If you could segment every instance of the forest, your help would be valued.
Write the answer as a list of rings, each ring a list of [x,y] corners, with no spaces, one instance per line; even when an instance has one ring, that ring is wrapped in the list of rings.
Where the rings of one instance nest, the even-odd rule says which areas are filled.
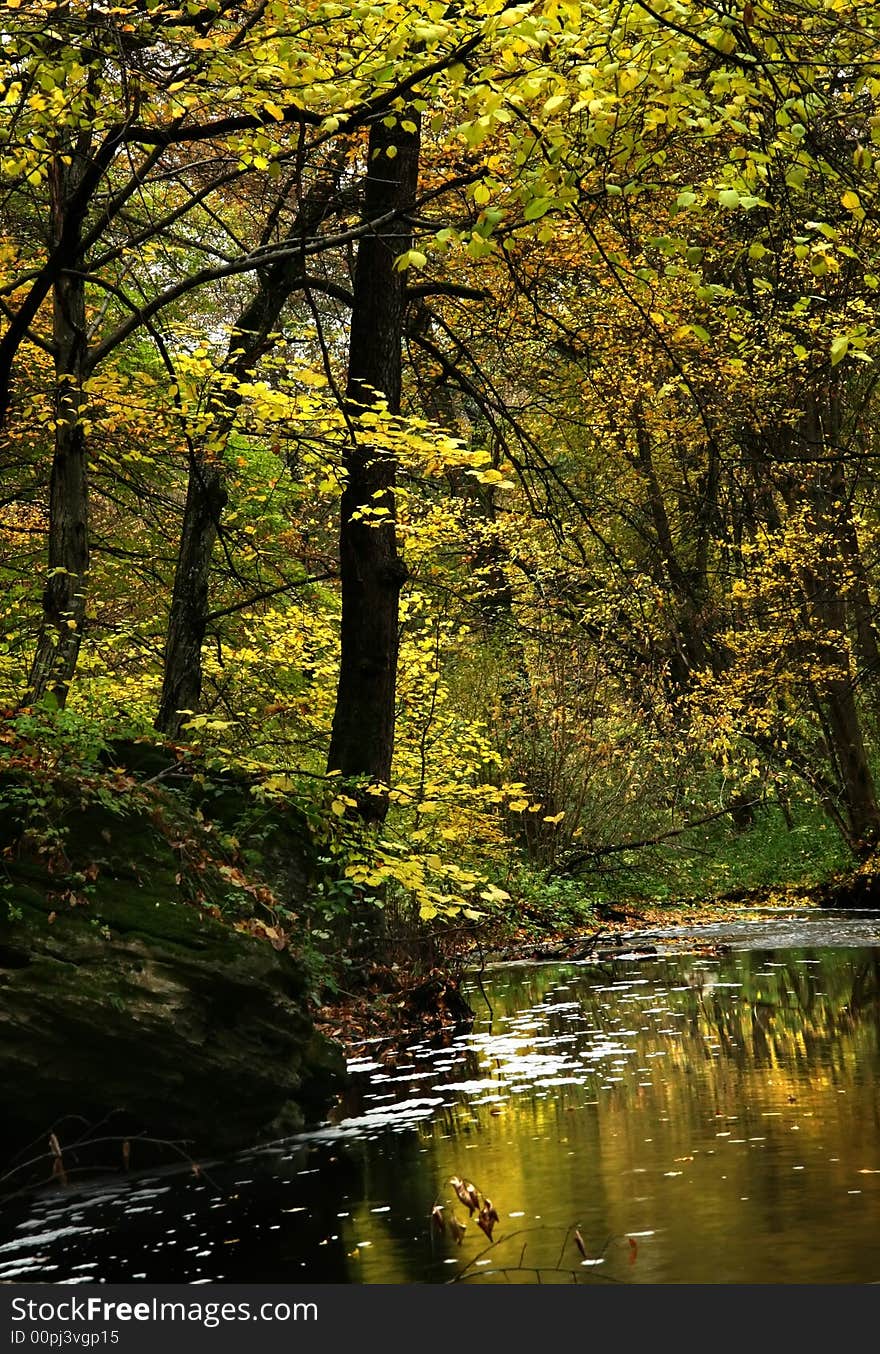
[[[125,0],[4,0],[0,69],[0,712],[0,905],[11,928],[34,903],[44,932],[73,918],[105,924],[100,889],[144,877],[198,915],[304,957],[313,996],[351,986],[362,957],[431,968],[442,948],[499,928],[577,929],[625,907],[850,881],[870,897],[880,830],[880,515],[877,498],[880,229],[880,10],[872,0],[455,0]]]

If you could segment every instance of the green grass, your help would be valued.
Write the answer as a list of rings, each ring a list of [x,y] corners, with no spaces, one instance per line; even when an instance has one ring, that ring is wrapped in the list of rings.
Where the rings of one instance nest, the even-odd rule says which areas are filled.
[[[649,904],[700,903],[788,886],[808,888],[854,866],[852,854],[817,805],[807,802],[792,806],[793,826],[790,830],[777,804],[758,806],[752,826],[740,831],[727,818],[696,828],[655,847],[611,855],[578,876],[548,876],[523,864],[505,883],[513,902],[499,911],[497,922],[537,935],[599,924],[617,909]]]
[[[817,806],[806,802],[792,807],[794,828],[790,829],[776,804],[758,807],[752,827],[739,831],[726,819],[696,829],[657,847],[620,858],[618,874],[603,881],[603,894],[621,899],[634,898],[661,902],[689,898],[710,898],[789,885],[809,888],[856,864],[851,852]]]

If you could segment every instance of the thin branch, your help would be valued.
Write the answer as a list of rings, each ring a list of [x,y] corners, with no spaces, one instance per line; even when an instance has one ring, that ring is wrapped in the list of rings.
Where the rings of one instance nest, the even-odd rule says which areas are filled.
[[[288,580],[281,584],[265,590],[244,600],[221,609],[210,612],[205,618],[206,624],[236,613],[246,609],[254,604],[297,588],[305,587],[317,582],[329,580],[335,576],[331,572],[327,572],[312,576],[298,580]]]

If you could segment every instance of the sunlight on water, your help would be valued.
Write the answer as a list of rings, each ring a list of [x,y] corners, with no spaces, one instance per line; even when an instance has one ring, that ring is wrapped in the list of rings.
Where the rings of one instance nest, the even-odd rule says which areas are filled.
[[[479,1015],[472,1031],[441,1046],[415,1046],[395,1058],[364,1056],[352,1061],[353,1090],[330,1124],[225,1164],[203,1163],[199,1175],[154,1173],[152,1179],[113,1178],[84,1189],[6,1204],[0,1250],[0,1277],[67,1283],[128,1280],[227,1281],[477,1282],[774,1283],[870,1282],[880,1279],[880,1049],[880,949],[741,950],[715,958],[680,955],[614,964],[498,967],[485,984],[493,1017],[477,991],[470,994]],[[448,1182],[455,1176],[473,1182],[499,1213],[492,1247]],[[465,1227],[460,1244],[429,1222],[435,1204]]]

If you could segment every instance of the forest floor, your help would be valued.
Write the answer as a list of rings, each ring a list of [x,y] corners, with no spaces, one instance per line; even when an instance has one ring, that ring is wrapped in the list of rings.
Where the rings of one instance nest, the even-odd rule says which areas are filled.
[[[445,955],[440,945],[435,966],[426,972],[401,962],[368,966],[358,989],[337,993],[317,1010],[316,1021],[323,1031],[342,1043],[349,1057],[369,1052],[374,1056],[391,1056],[407,1043],[428,1038],[444,1038],[472,1023],[474,1015],[462,991],[463,984],[479,980],[486,969],[497,963],[603,961],[634,955],[646,956],[658,952],[657,932],[675,931],[661,939],[662,951],[683,950],[710,955],[724,952],[726,945],[715,933],[718,925],[757,921],[773,916],[793,915],[828,904],[824,890],[810,887],[779,887],[750,890],[714,899],[656,903],[640,900],[604,908],[581,923],[553,927],[525,919],[523,925],[487,929]]]

